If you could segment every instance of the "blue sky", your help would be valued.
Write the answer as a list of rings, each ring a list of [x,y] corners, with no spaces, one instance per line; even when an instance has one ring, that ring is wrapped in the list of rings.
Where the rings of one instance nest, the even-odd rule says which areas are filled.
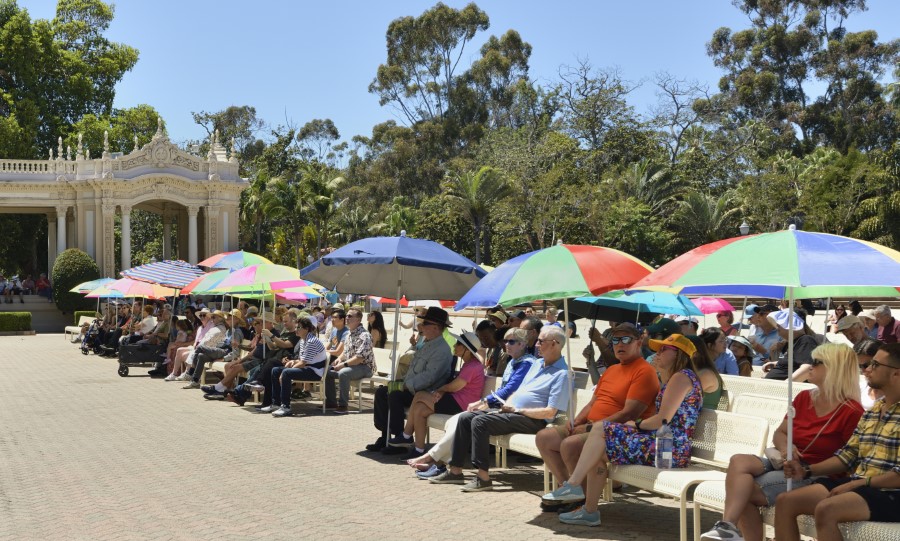
[[[201,138],[205,132],[192,122],[191,111],[218,111],[230,105],[252,105],[269,125],[290,124],[298,127],[314,118],[332,118],[345,140],[357,134],[369,135],[374,124],[396,117],[366,90],[379,64],[385,61],[385,34],[388,24],[397,17],[420,14],[437,2],[412,0],[384,2],[333,0],[329,2],[257,0],[253,2],[230,0],[122,0],[116,3],[116,15],[107,36],[140,49],[140,60],[117,86],[116,107],[129,107],[146,102],[162,113],[173,141]],[[476,3],[490,16],[491,28],[478,36],[463,58],[471,62],[488,36],[515,29],[533,46],[530,77],[546,83],[554,82],[560,66],[588,58],[596,67],[618,67],[627,80],[644,83],[628,99],[642,113],[657,101],[651,80],[655,72],[667,71],[681,78],[700,80],[714,89],[721,74],[706,55],[705,45],[715,29],[725,25],[737,30],[749,26],[745,17],[726,0],[654,1],[589,1],[483,0]],[[850,30],[875,29],[883,41],[899,37],[900,3],[892,0],[869,0],[869,11],[852,16],[847,25]],[[56,0],[18,0],[34,18],[53,18]],[[449,5],[462,8],[467,2],[445,1]]]

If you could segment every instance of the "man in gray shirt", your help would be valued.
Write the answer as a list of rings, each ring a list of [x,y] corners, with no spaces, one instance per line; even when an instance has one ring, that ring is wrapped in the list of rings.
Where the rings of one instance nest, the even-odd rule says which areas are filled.
[[[382,386],[377,389],[374,398],[374,425],[382,433],[375,443],[365,446],[368,451],[390,454],[407,452],[405,448],[386,446],[390,436],[400,436],[403,432],[405,417],[405,408],[410,406],[416,391],[433,391],[447,382],[451,375],[453,355],[447,342],[443,337],[444,330],[450,326],[448,312],[436,307],[430,307],[421,317],[421,331],[424,341],[416,351],[402,383],[402,388],[395,389]]]

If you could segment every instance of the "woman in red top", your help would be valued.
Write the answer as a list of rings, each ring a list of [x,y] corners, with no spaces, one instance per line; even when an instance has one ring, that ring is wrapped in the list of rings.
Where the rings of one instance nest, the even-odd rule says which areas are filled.
[[[773,443],[784,458],[793,457],[808,463],[817,463],[831,456],[849,440],[864,411],[859,402],[858,365],[855,352],[847,345],[826,343],[813,350],[809,380],[817,389],[800,392],[792,403],[796,412],[793,424],[793,448],[791,455],[787,454],[787,418],[783,421],[773,436]],[[750,455],[736,455],[731,458],[726,477],[726,499],[722,520],[716,523],[713,529],[700,536],[703,541],[741,539],[763,541],[763,523],[758,507],[774,505],[776,496],[786,490],[786,480],[779,464],[777,469],[768,459]],[[810,484],[814,479],[793,482],[795,488]]]
[[[733,326],[734,320],[734,316],[732,311],[719,311],[716,316],[721,330],[725,335],[727,337],[738,335],[739,331],[736,327]]]

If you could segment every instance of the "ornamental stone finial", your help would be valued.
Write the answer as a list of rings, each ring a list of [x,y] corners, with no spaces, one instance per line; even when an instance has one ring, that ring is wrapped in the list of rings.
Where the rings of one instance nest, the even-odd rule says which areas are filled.
[[[79,132],[77,140],[78,140],[76,148],[75,159],[77,162],[83,158],[83,153],[82,134]]]
[[[71,151],[71,146],[69,145],[67,145],[66,150],[66,161],[70,161],[72,152]]]
[[[85,160],[90,160],[90,150],[91,149],[87,148],[85,150]]]
[[[63,158],[63,141],[61,136],[59,136],[58,141],[58,150],[57,154],[59,160]]]
[[[218,145],[219,139],[219,131],[217,128],[214,132],[214,138],[213,143],[214,145]]]
[[[163,133],[163,125],[162,120],[160,116],[158,116],[157,119],[157,123],[158,125],[156,133],[154,137],[155,138],[162,137]]]
[[[49,160],[52,161],[53,159],[53,149],[51,146],[49,149]]]
[[[137,151],[139,148],[138,140],[138,136],[135,134],[133,137],[134,147],[134,151]]]
[[[104,136],[103,149],[105,153],[110,151],[109,150],[109,146],[108,131],[104,131]]]

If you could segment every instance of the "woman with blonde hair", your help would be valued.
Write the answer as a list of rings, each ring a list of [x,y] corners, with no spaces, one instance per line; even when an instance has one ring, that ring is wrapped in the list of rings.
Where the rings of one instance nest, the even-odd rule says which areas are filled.
[[[863,412],[860,400],[857,354],[848,345],[827,343],[813,349],[808,376],[817,389],[802,391],[794,400],[793,447],[788,455],[787,442],[787,417],[781,424],[772,438],[777,453],[766,452],[766,459],[747,454],[734,455],[731,459],[726,476],[726,496],[723,517],[712,529],[701,536],[702,541],[744,539],[758,541],[763,540],[763,522],[758,507],[775,505],[776,496],[786,490],[786,480],[782,470],[783,460],[792,458],[815,464],[830,457],[850,438]],[[806,486],[816,479],[794,481],[796,487]]]

